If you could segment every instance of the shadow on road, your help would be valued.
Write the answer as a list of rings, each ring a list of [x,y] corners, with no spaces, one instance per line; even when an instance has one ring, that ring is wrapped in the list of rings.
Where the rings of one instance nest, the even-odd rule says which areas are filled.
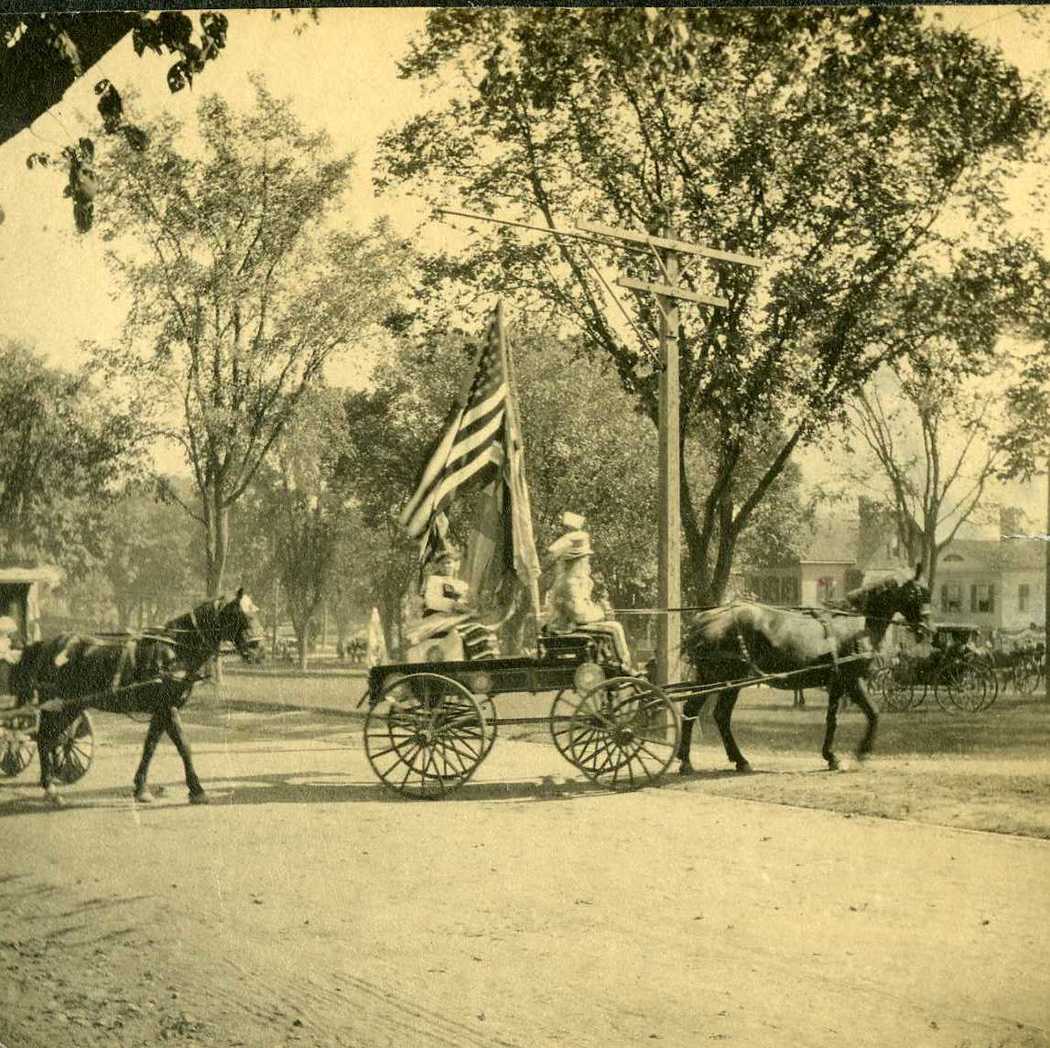
[[[203,780],[212,806],[256,805],[260,804],[415,803],[415,799],[401,795],[378,782],[365,782],[327,772],[298,772],[251,775]],[[159,812],[180,809],[189,806],[185,786],[180,783],[153,787],[156,800],[152,805],[135,805],[129,788],[124,786],[90,790],[70,789],[63,793],[64,805],[58,809],[40,797],[15,797],[6,803],[0,791],[0,817],[24,814],[63,813],[86,809],[136,808],[143,811]],[[585,781],[555,782],[550,776],[535,780],[471,782],[436,799],[445,802],[518,801],[555,801],[578,797],[611,795],[611,791]]]

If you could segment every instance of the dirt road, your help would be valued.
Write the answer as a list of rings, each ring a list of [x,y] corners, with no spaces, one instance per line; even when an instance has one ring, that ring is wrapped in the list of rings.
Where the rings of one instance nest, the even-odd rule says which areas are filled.
[[[719,1041],[745,1046],[929,1046],[935,1048],[1033,1048],[1050,1044],[1050,843],[758,803],[719,796],[700,781],[620,796],[590,788],[550,747],[501,740],[474,784],[442,803],[403,802],[374,784],[353,724],[296,713],[270,714],[245,736],[195,736],[198,766],[215,802],[190,808],[171,746],[160,749],[152,781],[168,786],[152,808],[134,807],[126,789],[137,758],[141,727],[103,717],[96,765],[63,811],[44,810],[27,774],[0,789],[0,1042],[8,1048],[193,1044],[263,1048],[276,1045],[424,1048],[684,1046]]]

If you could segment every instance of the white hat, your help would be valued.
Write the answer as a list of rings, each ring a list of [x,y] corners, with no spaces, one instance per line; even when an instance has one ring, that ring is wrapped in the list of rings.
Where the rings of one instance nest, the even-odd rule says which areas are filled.
[[[11,616],[2,616],[0,619],[0,635],[7,635],[19,632],[19,627],[16,621]]]
[[[592,551],[589,532],[578,530],[566,533],[553,542],[548,548],[548,553],[555,559],[574,559],[592,555]]]

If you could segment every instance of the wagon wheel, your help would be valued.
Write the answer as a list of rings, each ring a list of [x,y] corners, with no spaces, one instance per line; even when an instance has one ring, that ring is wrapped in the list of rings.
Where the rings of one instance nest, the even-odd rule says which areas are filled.
[[[53,755],[53,770],[55,775],[61,782],[70,785],[80,780],[90,768],[93,758],[95,746],[93,725],[88,713],[85,711],[80,713],[74,722],[60,734]]]
[[[892,667],[885,667],[877,673],[873,685],[884,709],[896,712],[901,712],[910,708],[911,702],[908,686],[898,679]]]
[[[367,758],[378,778],[395,791],[414,798],[436,798],[448,794],[468,781],[489,751],[494,739],[478,701],[461,683],[439,674],[419,673],[396,678],[385,686],[378,701],[367,713],[364,728],[364,741]]]
[[[1013,683],[1015,689],[1018,693],[1026,695],[1033,693],[1036,689],[1038,682],[1038,673],[1034,665],[1026,660],[1015,665],[1013,674],[1014,678]]]
[[[985,708],[994,701],[996,684],[994,675],[984,667],[971,663],[957,663],[944,669],[938,676],[935,682],[935,694],[939,705],[945,710],[949,710],[953,707],[963,712],[975,712]]]
[[[654,783],[669,767],[677,750],[681,732],[681,724],[678,711],[661,689],[640,677],[620,677],[610,679],[579,695],[574,692],[563,692],[556,698],[551,711],[551,729],[557,746],[570,762],[594,782],[616,789],[634,789]],[[568,722],[562,718],[571,710]]]
[[[923,705],[930,691],[931,686],[926,680],[920,679],[911,679],[906,686],[906,692],[908,704],[908,709],[917,709]]]
[[[17,776],[28,766],[32,759],[34,749],[32,740],[21,732],[4,729],[0,729],[0,774],[9,777]]]

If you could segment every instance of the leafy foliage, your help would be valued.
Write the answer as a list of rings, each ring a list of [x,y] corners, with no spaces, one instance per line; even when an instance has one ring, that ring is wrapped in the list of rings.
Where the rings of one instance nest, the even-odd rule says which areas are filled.
[[[105,551],[106,505],[128,475],[140,470],[144,434],[133,413],[100,393],[91,371],[75,374],[49,367],[28,346],[8,341],[0,343],[0,424],[4,437],[0,455],[0,536],[7,561],[48,560],[77,576],[99,561]]]
[[[766,9],[443,9],[430,14],[426,32],[402,64],[403,75],[427,85],[455,81],[448,102],[392,131],[382,140],[383,185],[408,184],[435,205],[457,200],[469,208],[568,228],[581,218],[654,232],[669,230],[681,239],[762,257],[762,272],[723,263],[695,264],[684,277],[685,286],[725,296],[729,308],[684,307],[680,337],[682,442],[702,423],[715,464],[707,493],[682,499],[683,526],[700,594],[717,600],[728,578],[735,544],[797,448],[840,418],[846,401],[901,349],[888,336],[885,298],[908,285],[910,270],[969,243],[990,239],[1003,220],[1002,181],[1046,125],[1045,105],[1002,56],[963,33],[948,31],[914,8],[809,8]],[[527,242],[507,231],[478,230],[465,257],[439,257],[430,264],[438,278],[537,300],[577,327],[591,350],[607,356],[626,391],[656,420],[656,305],[647,297],[628,304],[631,326],[613,326],[603,285],[589,261],[651,280],[645,255],[614,246],[584,250],[567,238]],[[771,455],[761,449],[773,428],[781,433]]]
[[[381,223],[366,233],[332,227],[328,221],[353,168],[350,156],[333,156],[326,136],[305,131],[284,103],[271,96],[259,81],[253,109],[240,116],[217,96],[203,98],[196,112],[202,149],[188,152],[179,144],[180,125],[168,118],[150,129],[152,148],[142,153],[122,142],[98,169],[111,201],[104,219],[103,236],[113,244],[112,268],[132,300],[121,348],[106,353],[99,366],[143,391],[160,431],[182,447],[194,481],[195,503],[186,507],[205,529],[208,594],[220,593],[229,539],[229,508],[242,496],[307,391],[322,382],[325,362],[363,337],[389,297],[402,250]]]

